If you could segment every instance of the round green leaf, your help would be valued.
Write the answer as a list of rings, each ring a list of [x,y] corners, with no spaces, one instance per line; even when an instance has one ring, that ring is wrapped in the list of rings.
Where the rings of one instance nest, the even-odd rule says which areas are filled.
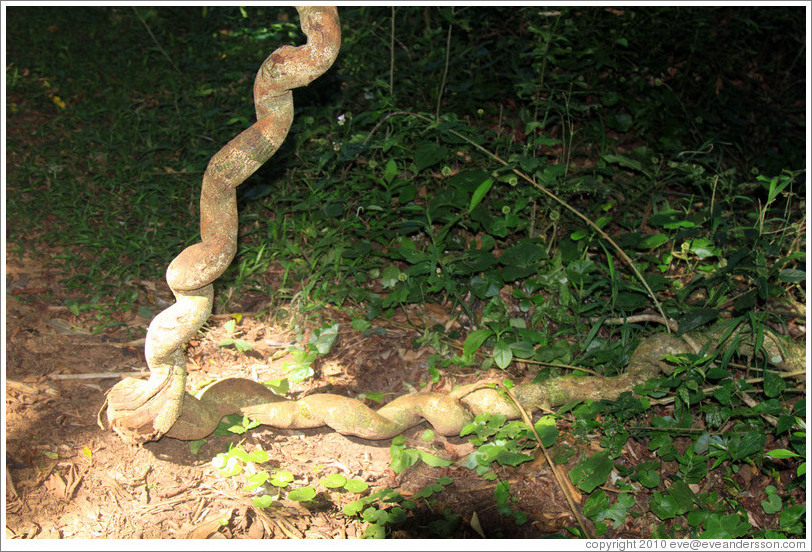
[[[255,507],[264,509],[269,507],[273,503],[273,498],[268,495],[260,495],[262,496],[255,497],[252,502]]]
[[[347,491],[358,494],[362,493],[368,489],[368,484],[360,479],[351,479],[346,481],[344,487]]]
[[[330,488],[338,488],[344,486],[347,481],[343,475],[335,473],[323,478],[320,480],[320,484],[325,487]]]
[[[315,497],[316,493],[315,489],[309,486],[305,486],[297,489],[292,490],[287,494],[287,498],[293,501],[302,502],[311,500]]]
[[[251,452],[248,456],[249,460],[256,463],[263,463],[268,461],[269,457],[268,453],[263,450],[259,449]]]
[[[343,509],[343,513],[348,516],[352,516],[358,514],[364,507],[366,503],[362,500],[355,500],[346,505]]]
[[[275,486],[280,487],[284,487],[294,480],[294,476],[291,472],[284,470],[280,470],[271,475],[270,482]]]

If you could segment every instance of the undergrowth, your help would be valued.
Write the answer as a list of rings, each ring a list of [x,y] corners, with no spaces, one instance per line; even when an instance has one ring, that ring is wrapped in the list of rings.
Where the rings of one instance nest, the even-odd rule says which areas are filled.
[[[527,369],[537,381],[574,369],[608,375],[621,373],[642,336],[665,330],[661,316],[674,320],[681,334],[720,322],[746,328],[758,345],[767,333],[796,337],[806,313],[806,180],[804,158],[803,13],[800,8],[398,8],[342,8],[343,46],[336,66],[307,89],[296,91],[297,113],[292,132],[276,156],[239,189],[241,236],[236,260],[216,286],[220,312],[249,291],[265,293],[275,308],[317,315],[324,306],[345,310],[361,334],[409,305],[442,304],[463,328],[423,327],[414,344],[435,349],[427,372],[435,381],[459,367]],[[7,83],[8,254],[35,254],[44,243],[72,298],[67,307],[99,331],[116,329],[122,312],[138,309],[139,283],[160,278],[169,260],[197,238],[199,180],[211,155],[254,120],[250,88],[258,65],[277,45],[302,41],[294,15],[280,8],[29,8],[9,7]],[[574,537],[612,535],[630,519],[650,514],[660,520],[650,537],[805,537],[805,391],[757,358],[740,358],[730,343],[715,353],[672,359],[680,369],[613,403],[569,404],[531,424],[484,417],[462,433],[478,448],[465,465],[485,479],[528,460],[543,446],[554,463],[571,463],[568,478],[584,495],[580,512],[592,523],[569,528]],[[368,536],[383,537],[414,505],[390,489],[364,494],[359,485],[345,492],[360,495],[342,511],[368,523]],[[324,326],[298,355],[291,378],[309,378],[314,357],[329,349],[337,329]],[[502,480],[494,494],[500,512],[521,524],[526,519]],[[393,441],[393,460],[402,470],[427,457]],[[449,511],[436,525],[438,535],[460,523]],[[766,475],[772,484],[748,491],[754,473]],[[628,450],[644,447],[646,460],[630,464]],[[284,488],[267,472],[259,486]],[[452,482],[441,478],[433,492],[441,496]],[[314,488],[304,486],[297,498],[311,501]],[[578,452],[597,438],[601,452]],[[221,346],[241,347],[237,336]]]

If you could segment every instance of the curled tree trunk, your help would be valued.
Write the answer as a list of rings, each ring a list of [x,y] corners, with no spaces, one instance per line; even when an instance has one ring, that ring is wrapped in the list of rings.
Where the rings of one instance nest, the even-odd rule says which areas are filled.
[[[297,7],[307,44],[299,47],[283,46],[269,56],[258,71],[254,87],[254,101],[258,121],[233,139],[212,158],[204,175],[200,202],[201,214],[200,232],[202,241],[185,249],[167,268],[167,281],[176,298],[176,303],[158,315],[149,326],[144,353],[151,373],[149,380],[124,379],[108,394],[108,418],[114,430],[126,441],[142,442],[158,438],[170,429],[184,408],[185,386],[185,360],[182,348],[204,323],[211,313],[213,294],[212,282],[222,274],[231,262],[236,252],[237,222],[236,188],[273,155],[285,139],[293,119],[292,90],[309,84],[329,68],[337,56],[340,45],[340,26],[336,7]]]

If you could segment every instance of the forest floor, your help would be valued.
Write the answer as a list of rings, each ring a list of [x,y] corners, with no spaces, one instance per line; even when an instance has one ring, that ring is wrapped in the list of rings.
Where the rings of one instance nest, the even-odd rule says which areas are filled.
[[[455,462],[447,467],[432,467],[420,462],[398,475],[391,470],[390,440],[374,441],[344,436],[329,429],[285,430],[260,427],[241,435],[210,437],[194,455],[188,442],[167,438],[138,447],[125,444],[109,429],[100,428],[107,391],[124,375],[146,376],[142,337],[149,321],[134,314],[123,315],[119,330],[94,335],[64,304],[66,293],[48,262],[57,252],[40,248],[41,258],[7,256],[6,409],[6,538],[362,538],[369,522],[341,511],[356,495],[319,486],[320,479],[333,473],[366,481],[370,492],[387,487],[410,499],[443,476],[454,481],[428,500],[420,500],[402,523],[390,524],[389,538],[437,538],[431,523],[456,519],[444,536],[460,538],[524,538],[567,537],[567,528],[578,525],[543,455],[513,468],[496,468],[500,480],[509,481],[513,510],[526,513],[527,521],[519,526],[512,517],[500,514],[494,493],[497,482],[484,479],[465,466],[466,457],[476,449],[464,438],[435,436],[429,444],[423,439],[426,423],[406,431],[407,444]],[[290,397],[325,391],[353,396],[372,391],[386,394],[384,401],[419,388],[444,392],[454,386],[497,375],[479,372],[444,374],[436,384],[427,378],[426,357],[434,351],[430,347],[414,348],[412,342],[418,331],[407,327],[405,313],[388,321],[383,335],[360,336],[346,320],[331,353],[317,361],[315,376],[291,387]],[[188,388],[196,388],[213,378],[248,377],[261,381],[283,377],[284,347],[295,339],[264,316],[244,315],[237,328],[252,350],[243,353],[221,345],[229,315],[214,315],[187,349]],[[271,458],[261,469],[285,469],[295,474],[294,486],[312,485],[319,493],[307,503],[287,500],[282,492],[269,508],[257,508],[243,477],[224,477],[211,460],[240,442],[248,453],[261,447]],[[606,537],[639,538],[650,535],[658,519],[645,510],[638,516],[630,516]],[[771,481],[758,470],[741,469],[734,477],[755,496]],[[644,444],[630,439],[619,462],[639,463],[654,457]],[[141,282],[144,289],[169,292],[163,282]],[[435,305],[432,322],[444,323],[442,308]],[[256,294],[243,298],[255,308],[264,300]],[[530,377],[516,369],[506,375],[517,381]],[[560,468],[566,473],[581,455],[575,455]],[[235,302],[235,313],[246,305]],[[577,500],[578,490],[568,489]]]
[[[516,509],[527,513],[528,521],[521,525],[498,513],[494,497],[496,482],[484,480],[463,464],[474,448],[465,438],[436,436],[429,445],[420,438],[427,427],[419,426],[405,432],[408,447],[421,448],[456,463],[440,469],[420,463],[397,475],[390,469],[390,440],[372,441],[341,435],[327,428],[306,430],[258,428],[244,435],[212,437],[193,455],[187,442],[166,438],[137,447],[125,444],[110,429],[103,429],[105,394],[122,376],[146,376],[142,337],[149,321],[134,314],[122,315],[123,326],[115,331],[95,335],[63,304],[67,294],[47,260],[57,253],[40,249],[41,257],[7,255],[6,488],[6,538],[345,538],[362,537],[368,522],[342,514],[342,508],[356,496],[317,486],[320,478],[333,473],[364,480],[373,490],[388,487],[409,498],[445,475],[454,482],[428,504],[421,501],[406,521],[392,526],[392,537],[414,538],[433,537],[426,525],[448,513],[458,515],[460,522],[451,535],[458,538],[479,537],[471,522],[488,537],[537,538],[559,533],[577,524],[544,458],[498,474],[510,483]],[[439,392],[489,375],[471,372],[426,382],[425,360],[432,348],[413,349],[411,342],[417,334],[400,319],[389,320],[385,334],[364,337],[353,331],[342,331],[331,353],[316,363],[316,376],[290,388],[293,398],[318,391],[354,396],[370,390],[387,394],[385,401],[421,387]],[[188,389],[211,379],[235,376],[265,380],[283,377],[284,346],[294,339],[263,316],[245,315],[237,326],[252,350],[244,353],[216,345],[226,336],[223,327],[230,315],[214,316],[187,350]],[[213,456],[227,451],[230,443],[241,443],[247,452],[261,447],[271,458],[262,468],[288,470],[295,475],[294,485],[312,485],[320,491],[312,501],[299,503],[282,498],[266,509],[254,508],[251,494],[238,477],[226,478],[211,463]],[[624,536],[645,535],[651,527],[624,526]],[[142,282],[143,289],[165,290],[164,282]],[[442,324],[442,308],[432,310]]]
[[[321,479],[332,474],[361,479],[370,486],[365,496],[388,487],[417,502],[404,521],[387,525],[390,538],[566,538],[579,524],[543,455],[514,467],[494,467],[498,480],[510,483],[511,509],[527,515],[524,524],[501,512],[495,493],[498,481],[486,480],[465,465],[475,448],[466,438],[434,436],[425,440],[426,423],[405,431],[406,445],[452,461],[449,467],[433,467],[420,462],[398,474],[391,469],[390,440],[373,441],[344,436],[330,429],[287,430],[259,427],[242,434],[211,436],[195,453],[189,442],[166,438],[139,446],[127,445],[106,426],[105,403],[106,393],[124,376],[147,377],[143,338],[150,320],[139,315],[139,305],[153,312],[170,293],[163,280],[133,282],[141,302],[117,314],[119,324],[108,331],[94,332],[92,312],[73,313],[66,302],[83,298],[64,287],[58,261],[62,253],[31,229],[22,257],[6,248],[5,355],[5,539],[267,538],[292,539],[363,538],[371,522],[342,510],[359,495],[322,486]],[[428,377],[427,361],[436,351],[429,346],[414,347],[415,338],[437,323],[449,327],[455,323],[444,305],[417,305],[414,312],[400,312],[366,335],[353,331],[348,314],[338,311],[321,314],[340,323],[340,335],[329,354],[316,360],[314,376],[290,387],[290,398],[326,392],[353,397],[372,392],[384,394],[384,401],[417,390],[448,392],[455,386],[495,378],[523,382],[536,374],[517,361],[505,371],[484,372],[471,367],[443,373],[437,382]],[[267,314],[272,296],[251,292],[231,302],[227,312],[213,316],[186,349],[188,389],[198,389],[214,378],[241,377],[262,381],[285,377],[286,345],[307,340]],[[245,474],[228,477],[212,464],[212,459],[239,444],[248,452],[263,449],[270,458],[257,469],[290,471],[294,477],[290,489],[311,486],[318,492],[311,501],[293,501],[283,488],[268,508],[254,506],[255,493],[245,489]],[[717,490],[723,498],[729,486],[742,490],[736,499],[755,528],[767,526],[761,500],[768,485],[789,486],[796,466],[787,464],[771,478],[750,463],[722,478],[723,470],[712,470],[695,492]],[[642,505],[606,532],[606,538],[650,538],[656,526],[667,525]],[[42,161],[35,153],[43,148],[30,130],[47,118],[35,110],[22,110],[7,132],[26,133],[32,164]],[[656,458],[646,443],[630,437],[616,463],[633,467]],[[565,444],[589,455],[602,450],[598,439],[574,441],[564,417],[556,423]],[[234,319],[230,313],[243,314],[236,327],[250,351],[218,345],[231,336],[225,325]],[[416,499],[425,488],[446,477],[453,481],[428,499]],[[564,476],[583,456],[576,453],[557,468]],[[570,486],[566,491],[582,508],[587,498]],[[661,462],[663,475],[678,474],[677,463]],[[676,446],[683,452],[693,441],[675,436]],[[796,503],[806,503],[798,486],[789,492]],[[649,490],[634,496],[640,505],[649,500]],[[8,165],[13,166],[20,151],[8,151]],[[777,448],[771,436],[765,448]]]

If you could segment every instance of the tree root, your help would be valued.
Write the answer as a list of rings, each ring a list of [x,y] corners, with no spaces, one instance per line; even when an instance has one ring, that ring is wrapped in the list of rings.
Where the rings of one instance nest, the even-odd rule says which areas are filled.
[[[334,394],[313,394],[294,401],[280,397],[261,384],[251,380],[234,378],[220,381],[205,389],[199,399],[187,393],[184,398],[182,415],[165,435],[182,440],[198,439],[210,435],[224,415],[239,413],[268,426],[289,429],[301,429],[327,426],[340,433],[373,440],[390,438],[425,420],[441,435],[455,435],[479,413],[503,414],[507,419],[521,419],[521,411],[510,397],[500,390],[477,383],[461,387],[448,394],[421,392],[400,396],[376,411],[358,400]],[[613,377],[587,376],[559,376],[540,383],[519,384],[512,389],[513,396],[527,412],[545,410],[574,400],[612,400],[653,378],[670,374],[674,366],[663,360],[665,356],[690,352],[690,346],[680,339],[668,334],[656,334],[643,340],[632,355],[624,374]],[[774,364],[784,363],[784,370],[795,371],[804,366],[805,357],[801,348],[795,345],[786,345],[792,356],[779,356],[773,347],[778,347],[779,341],[769,341],[765,349]],[[712,345],[715,333],[693,335],[693,340]],[[740,347],[740,353],[748,353],[747,345]]]

